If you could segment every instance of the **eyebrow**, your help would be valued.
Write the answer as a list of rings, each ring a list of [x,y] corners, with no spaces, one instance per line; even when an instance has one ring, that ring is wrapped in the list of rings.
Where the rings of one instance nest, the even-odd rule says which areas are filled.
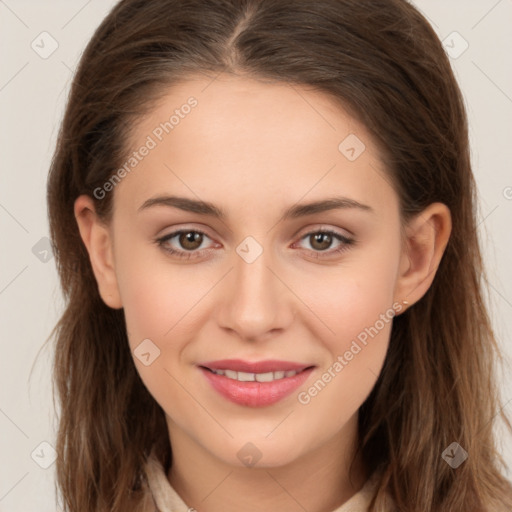
[[[356,209],[372,213],[375,213],[374,209],[367,205],[350,198],[337,196],[317,201],[300,204],[296,204],[288,208],[282,216],[279,222],[290,219],[294,219],[323,212],[339,209]],[[223,210],[212,203],[205,201],[176,196],[158,196],[146,200],[138,209],[139,212],[154,206],[160,206],[173,207],[185,211],[213,217],[222,220],[226,220],[227,216]]]

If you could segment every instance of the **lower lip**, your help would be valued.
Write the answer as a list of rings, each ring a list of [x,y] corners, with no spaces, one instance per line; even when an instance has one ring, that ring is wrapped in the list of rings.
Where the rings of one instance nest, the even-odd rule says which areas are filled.
[[[281,400],[292,393],[306,381],[314,368],[310,368],[302,371],[294,376],[275,380],[271,382],[243,382],[220,375],[214,373],[201,367],[200,369],[203,373],[214,389],[227,399],[237,404],[252,407],[261,407],[271,405]]]

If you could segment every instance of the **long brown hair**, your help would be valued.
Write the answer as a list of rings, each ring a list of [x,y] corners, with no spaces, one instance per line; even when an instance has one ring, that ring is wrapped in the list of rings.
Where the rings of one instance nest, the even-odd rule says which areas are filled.
[[[57,479],[65,511],[86,512],[136,510],[143,482],[141,467],[154,445],[164,467],[170,465],[172,454],[163,412],[141,382],[130,354],[123,311],[110,309],[101,301],[86,249],[80,238],[73,211],[74,200],[82,193],[94,198],[99,215],[109,220],[112,193],[99,201],[93,195],[126,159],[130,129],[174,83],[196,73],[234,73],[312,87],[335,99],[366,125],[382,149],[390,178],[399,195],[403,222],[433,202],[446,203],[452,214],[452,234],[433,283],[422,299],[394,321],[388,353],[376,386],[359,411],[360,448],[367,467],[383,469],[378,492],[370,510],[379,510],[385,490],[391,495],[399,512],[492,511],[501,503],[512,509],[512,486],[500,473],[505,464],[497,449],[493,426],[498,413],[512,429],[501,407],[495,374],[499,353],[486,308],[484,276],[476,223],[476,194],[469,153],[467,120],[463,99],[442,44],[422,15],[404,0],[123,0],[114,7],[90,40],[76,70],[49,175],[48,196],[50,227],[66,308],[52,334],[55,339],[54,381],[61,406],[57,442]],[[455,470],[442,459],[442,453],[454,440],[468,452],[468,459]]]

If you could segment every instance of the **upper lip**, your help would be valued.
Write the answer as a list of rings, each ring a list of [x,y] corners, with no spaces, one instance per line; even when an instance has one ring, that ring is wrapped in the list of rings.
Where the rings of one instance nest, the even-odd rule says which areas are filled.
[[[199,366],[208,368],[212,370],[231,370],[239,372],[254,373],[261,373],[281,371],[289,371],[293,370],[299,372],[314,365],[278,360],[266,360],[253,362],[236,359],[225,359],[201,363]]]

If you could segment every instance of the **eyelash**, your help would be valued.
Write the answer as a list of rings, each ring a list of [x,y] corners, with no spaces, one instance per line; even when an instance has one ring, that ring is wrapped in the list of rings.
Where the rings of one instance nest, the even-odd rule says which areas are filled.
[[[191,251],[186,251],[176,250],[165,246],[164,244],[175,237],[184,233],[196,233],[210,238],[207,234],[199,229],[182,229],[164,236],[155,240],[156,244],[168,253],[181,259],[194,259],[201,256],[204,252],[210,253],[212,249],[207,249]],[[315,234],[324,234],[329,235],[343,243],[336,249],[325,251],[306,250],[311,252],[315,255],[313,257],[320,259],[326,257],[331,257],[349,250],[350,246],[355,244],[355,240],[340,234],[335,231],[320,229],[305,234],[299,240],[303,240]]]

